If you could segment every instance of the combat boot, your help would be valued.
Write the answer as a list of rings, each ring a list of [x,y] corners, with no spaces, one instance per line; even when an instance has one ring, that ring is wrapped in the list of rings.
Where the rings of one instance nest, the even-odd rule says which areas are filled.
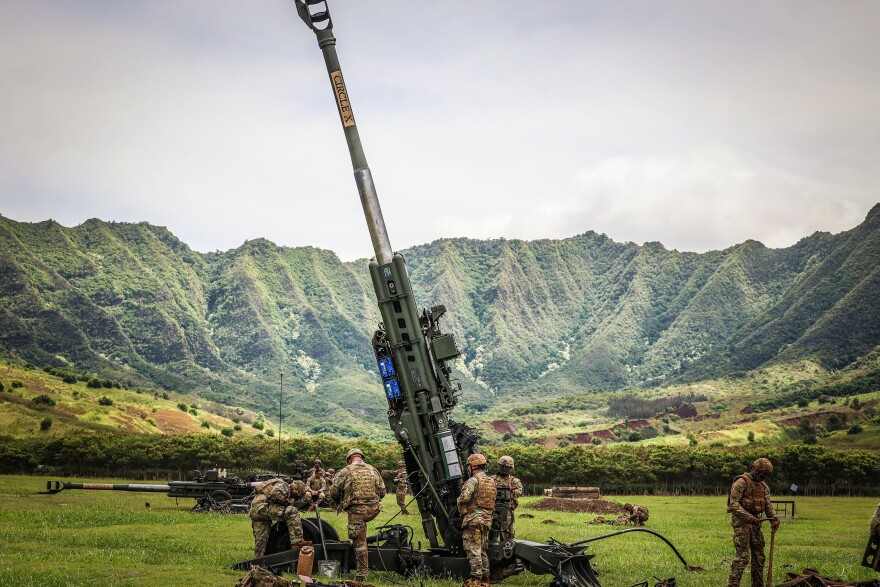
[[[482,578],[480,582],[481,587],[491,587],[490,573],[485,573],[482,577]]]

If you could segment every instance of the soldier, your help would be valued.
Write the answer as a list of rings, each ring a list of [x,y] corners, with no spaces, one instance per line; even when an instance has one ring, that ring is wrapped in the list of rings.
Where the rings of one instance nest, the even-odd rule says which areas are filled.
[[[255,542],[254,559],[264,556],[272,524],[283,520],[287,525],[292,549],[311,544],[311,542],[303,539],[303,532],[299,512],[293,503],[296,499],[304,496],[306,491],[303,481],[293,481],[289,484],[280,479],[270,479],[262,483],[255,488],[256,496],[252,501],[249,510]]]
[[[649,519],[649,513],[647,508],[637,504],[625,503],[623,507],[628,513],[627,522],[637,526],[644,526],[645,522]]]
[[[313,466],[309,471],[309,477],[313,476],[316,471],[318,470],[322,470],[322,462],[320,459],[316,458],[314,461]]]
[[[734,543],[736,555],[731,564],[731,571],[728,581],[728,587],[739,587],[742,575],[748,563],[751,552],[751,587],[764,587],[763,571],[765,559],[764,550],[764,538],[761,528],[761,522],[758,517],[763,513],[772,523],[772,533],[776,531],[780,522],[773,509],[770,499],[770,491],[765,480],[773,471],[772,463],[767,458],[759,458],[754,463],[751,471],[736,478],[731,488],[728,503],[728,511],[731,515],[731,524],[734,529]]]
[[[490,586],[490,572],[487,552],[489,531],[491,527],[495,507],[496,493],[495,483],[486,473],[486,459],[484,455],[476,453],[469,456],[467,460],[467,468],[471,476],[464,484],[457,500],[459,512],[463,517],[462,524],[462,533],[463,546],[470,565],[471,574],[462,587]]]
[[[404,459],[403,460],[398,461],[398,470],[392,482],[396,488],[396,499],[400,510],[403,515],[410,515],[406,508],[406,496],[409,488],[408,479],[408,475]]]
[[[498,462],[499,472],[491,477],[495,483],[496,488],[506,488],[510,490],[510,500],[507,510],[502,514],[501,525],[501,534],[500,538],[502,542],[512,540],[515,536],[514,522],[515,518],[515,510],[518,506],[518,498],[523,495],[522,484],[520,480],[510,474],[514,467],[514,459],[507,455],[499,457]]]
[[[356,558],[356,572],[355,581],[362,583],[368,579],[368,555],[366,541],[366,524],[377,516],[381,508],[380,500],[385,494],[385,485],[378,471],[364,461],[364,455],[359,449],[353,448],[345,455],[348,465],[338,472],[330,489],[330,494],[341,509],[348,513],[348,535],[353,544]]]
[[[870,534],[872,538],[876,540],[880,538],[880,505],[878,505],[872,517],[870,524]]]
[[[306,487],[310,494],[311,502],[312,502],[309,507],[309,511],[314,511],[315,504],[319,504],[325,499],[325,495],[329,492],[329,485],[322,469],[316,469],[306,482]]]
[[[333,480],[335,476],[335,469],[331,468],[326,470],[325,476],[328,486],[333,484]]]

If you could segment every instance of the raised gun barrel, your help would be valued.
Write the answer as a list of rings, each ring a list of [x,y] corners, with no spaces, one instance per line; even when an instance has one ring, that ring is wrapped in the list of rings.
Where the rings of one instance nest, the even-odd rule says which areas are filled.
[[[370,264],[370,273],[382,320],[373,338],[373,345],[387,400],[389,425],[402,446],[413,491],[419,503],[423,528],[432,548],[443,546],[455,548],[461,545],[461,517],[457,510],[456,499],[461,490],[463,471],[462,462],[473,452],[477,437],[468,427],[450,421],[449,413],[456,404],[461,385],[449,378],[452,370],[448,363],[460,355],[453,336],[440,331],[438,323],[446,308],[441,305],[418,311],[404,257],[392,251],[375,188],[360,139],[349,96],[336,52],[332,21],[325,0],[296,0],[297,11],[302,19],[315,33],[324,58],[348,146],[357,186],[376,257]]]

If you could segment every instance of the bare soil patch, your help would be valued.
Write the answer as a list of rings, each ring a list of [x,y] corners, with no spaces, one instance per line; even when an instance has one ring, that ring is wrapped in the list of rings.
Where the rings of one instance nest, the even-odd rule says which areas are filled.
[[[616,515],[624,512],[622,505],[604,498],[592,499],[547,498],[544,498],[532,506],[534,509],[579,513],[612,514]]]

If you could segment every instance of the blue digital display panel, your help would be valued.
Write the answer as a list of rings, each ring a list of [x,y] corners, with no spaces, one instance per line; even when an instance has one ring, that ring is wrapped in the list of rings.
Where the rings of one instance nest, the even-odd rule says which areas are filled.
[[[383,379],[394,376],[395,372],[393,364],[392,359],[387,357],[379,360],[378,364],[381,376]]]
[[[400,397],[400,390],[398,381],[395,379],[390,379],[386,381],[384,383],[387,399],[395,399]]]

